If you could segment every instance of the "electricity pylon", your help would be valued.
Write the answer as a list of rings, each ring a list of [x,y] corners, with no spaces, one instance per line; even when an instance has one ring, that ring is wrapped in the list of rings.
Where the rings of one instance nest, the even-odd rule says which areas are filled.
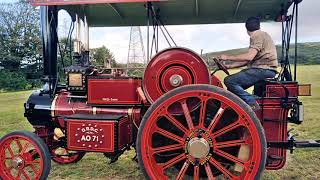
[[[130,32],[130,36],[129,45],[127,63],[127,68],[140,67],[145,67],[147,63],[147,59],[146,59],[142,36],[140,27],[138,26],[132,26]]]

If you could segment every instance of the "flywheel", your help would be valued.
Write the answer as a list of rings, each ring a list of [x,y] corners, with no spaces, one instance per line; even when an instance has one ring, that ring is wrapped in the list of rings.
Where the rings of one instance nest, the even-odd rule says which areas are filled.
[[[163,50],[155,55],[148,64],[145,70],[143,80],[143,85],[144,91],[148,100],[152,103],[164,94],[173,89],[179,87],[186,85],[193,84],[210,84],[210,74],[206,64],[199,55],[192,51],[184,48],[175,47]]]

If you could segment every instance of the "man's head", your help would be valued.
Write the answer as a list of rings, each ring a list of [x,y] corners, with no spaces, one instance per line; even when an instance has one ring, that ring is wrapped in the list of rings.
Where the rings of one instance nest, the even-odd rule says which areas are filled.
[[[248,18],[245,24],[248,34],[251,35],[252,33],[253,32],[260,29],[260,19],[257,17],[252,17]]]

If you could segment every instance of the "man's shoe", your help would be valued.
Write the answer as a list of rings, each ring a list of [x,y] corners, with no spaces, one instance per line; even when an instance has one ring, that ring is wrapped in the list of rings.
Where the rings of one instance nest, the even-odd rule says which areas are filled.
[[[261,108],[258,103],[257,103],[250,105],[250,106],[254,112],[259,111]]]

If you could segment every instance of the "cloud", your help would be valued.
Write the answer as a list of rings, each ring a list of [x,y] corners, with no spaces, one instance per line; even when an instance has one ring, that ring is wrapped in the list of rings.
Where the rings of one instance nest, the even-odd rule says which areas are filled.
[[[91,30],[90,31],[90,46],[91,48],[95,48],[103,46],[103,45],[109,48],[114,55],[117,60],[118,61],[124,63],[126,62],[127,54],[128,50],[129,38],[130,28],[126,27],[120,27],[122,28],[117,27],[119,28],[112,28],[108,29],[102,28],[95,28]]]

